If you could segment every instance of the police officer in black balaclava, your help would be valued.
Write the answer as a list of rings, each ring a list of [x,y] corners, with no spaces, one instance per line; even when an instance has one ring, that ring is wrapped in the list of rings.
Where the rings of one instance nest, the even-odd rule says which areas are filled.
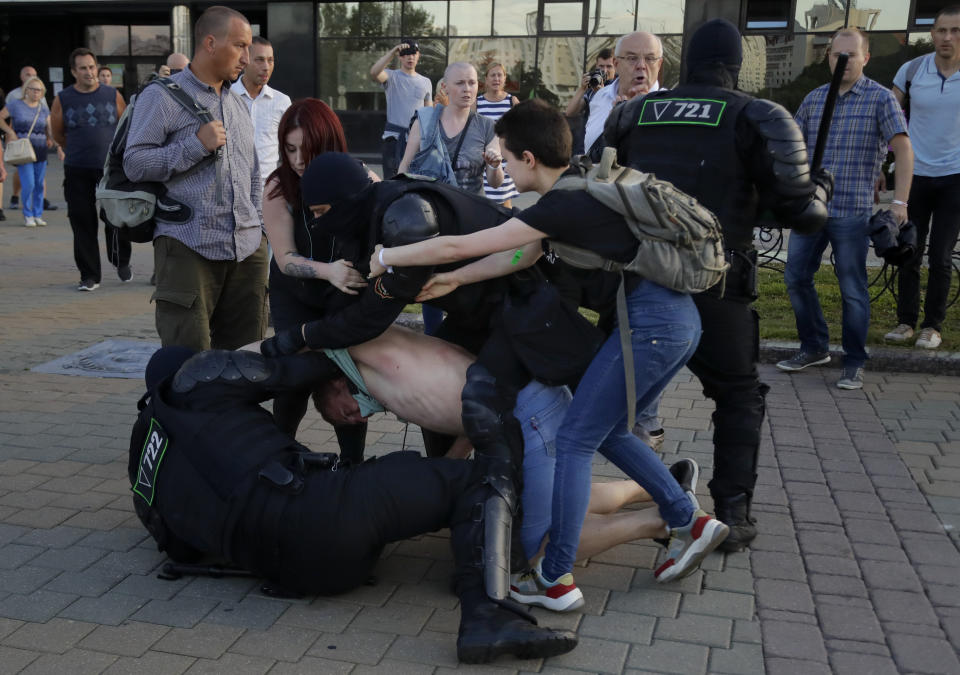
[[[290,593],[341,594],[366,582],[385,544],[449,526],[455,566],[454,585],[462,610],[457,645],[461,662],[484,663],[504,653],[531,659],[569,652],[577,643],[575,633],[536,626],[536,620],[512,600],[489,598],[484,580],[491,523],[480,517],[476,507],[504,489],[505,459],[482,455],[476,460],[426,459],[412,452],[397,452],[357,466],[339,467],[323,454],[312,452],[281,431],[262,403],[285,391],[302,389],[339,373],[327,357],[317,351],[271,359],[254,352],[213,350],[196,354],[182,347],[166,347],[156,353],[146,369],[147,393],[140,401],[140,413],[132,433],[128,470],[136,513],[163,551],[179,563],[194,563],[203,555],[213,556],[255,573]]]
[[[758,317],[751,304],[756,298],[756,252],[753,246],[753,229],[760,211],[771,209],[778,223],[805,233],[817,232],[827,221],[826,203],[832,191],[832,179],[826,171],[811,176],[803,136],[790,114],[782,106],[735,90],[742,59],[741,37],[734,24],[720,18],[703,24],[692,36],[687,53],[687,81],[676,89],[657,92],[621,105],[610,114],[605,130],[606,145],[618,148],[619,163],[655,174],[691,195],[716,214],[723,228],[727,258],[731,266],[725,282],[694,297],[702,319],[703,333],[698,350],[687,365],[701,381],[705,395],[714,400],[714,475],[709,485],[718,517],[731,528],[721,550],[739,551],[757,535],[750,508],[756,477],[761,424],[765,413],[765,395],[770,387],[760,381],[756,367],[759,344]]]

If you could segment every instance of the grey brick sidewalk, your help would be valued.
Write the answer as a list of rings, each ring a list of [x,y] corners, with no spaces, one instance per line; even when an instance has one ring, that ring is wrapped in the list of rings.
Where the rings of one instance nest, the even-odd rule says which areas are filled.
[[[644,542],[626,544],[595,558],[575,572],[588,600],[583,612],[564,615],[537,612],[544,623],[578,629],[582,643],[573,653],[547,662],[501,660],[492,668],[460,667],[455,658],[457,599],[448,591],[451,565],[445,532],[389,546],[377,571],[378,583],[339,597],[278,600],[261,594],[258,582],[242,579],[156,579],[163,560],[132,512],[125,458],[140,382],[33,374],[27,368],[109,338],[153,340],[149,247],[136,247],[134,283],[121,285],[107,264],[99,291],[77,294],[69,228],[62,210],[49,214],[50,227],[31,230],[16,226],[16,210],[0,226],[0,536],[0,672],[430,673],[483,669],[491,672],[854,673],[960,673],[960,556],[955,525],[960,517],[960,378],[870,372],[862,392],[842,392],[832,387],[832,372],[816,371],[787,376],[765,366],[762,374],[771,385],[756,507],[761,533],[750,553],[708,557],[703,570],[677,584],[657,585],[652,576],[658,547]],[[695,381],[684,371],[671,385],[664,400],[665,462],[689,455],[702,464],[701,501],[711,467],[710,411]],[[405,427],[389,416],[377,416],[368,439],[377,454],[400,449]],[[315,449],[333,449],[333,431],[314,415],[301,439]],[[621,474],[600,460],[593,471],[598,481]],[[410,429],[405,447],[421,447],[419,434]]]

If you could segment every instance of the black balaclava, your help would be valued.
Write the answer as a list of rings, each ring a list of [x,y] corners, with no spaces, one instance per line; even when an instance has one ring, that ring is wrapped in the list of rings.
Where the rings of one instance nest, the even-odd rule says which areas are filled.
[[[198,352],[194,350],[183,346],[162,347],[152,355],[145,370],[145,382],[148,391],[152,391],[166,378],[175,374],[186,361]]]
[[[742,47],[741,36],[735,25],[725,19],[714,19],[705,23],[695,31],[688,48],[686,65],[689,78],[694,79],[698,71],[710,71],[720,66],[731,76],[733,85],[737,82],[742,62]]]
[[[313,159],[301,178],[301,192],[303,204],[306,209],[314,205],[328,204],[332,207],[325,215],[311,221],[312,226],[329,235],[365,234],[367,209],[365,189],[371,185],[369,174],[361,162],[345,153],[326,152]]]

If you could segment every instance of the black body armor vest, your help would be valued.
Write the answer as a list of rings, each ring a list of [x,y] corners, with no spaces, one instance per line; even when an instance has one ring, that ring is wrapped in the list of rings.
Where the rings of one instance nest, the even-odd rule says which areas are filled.
[[[627,104],[622,113],[621,135],[617,146],[620,163],[645,172],[649,172],[691,195],[716,214],[722,226],[726,249],[752,249],[753,229],[758,209],[758,194],[737,149],[737,120],[742,110],[754,98],[746,94],[718,87],[696,84],[656,92]]]

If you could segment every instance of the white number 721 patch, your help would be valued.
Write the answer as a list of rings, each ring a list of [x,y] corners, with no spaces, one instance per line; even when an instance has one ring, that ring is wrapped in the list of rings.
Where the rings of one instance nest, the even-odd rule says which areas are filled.
[[[644,101],[638,122],[638,126],[656,125],[674,125],[679,124],[717,127],[720,123],[727,101],[708,99],[670,98],[653,98]]]

